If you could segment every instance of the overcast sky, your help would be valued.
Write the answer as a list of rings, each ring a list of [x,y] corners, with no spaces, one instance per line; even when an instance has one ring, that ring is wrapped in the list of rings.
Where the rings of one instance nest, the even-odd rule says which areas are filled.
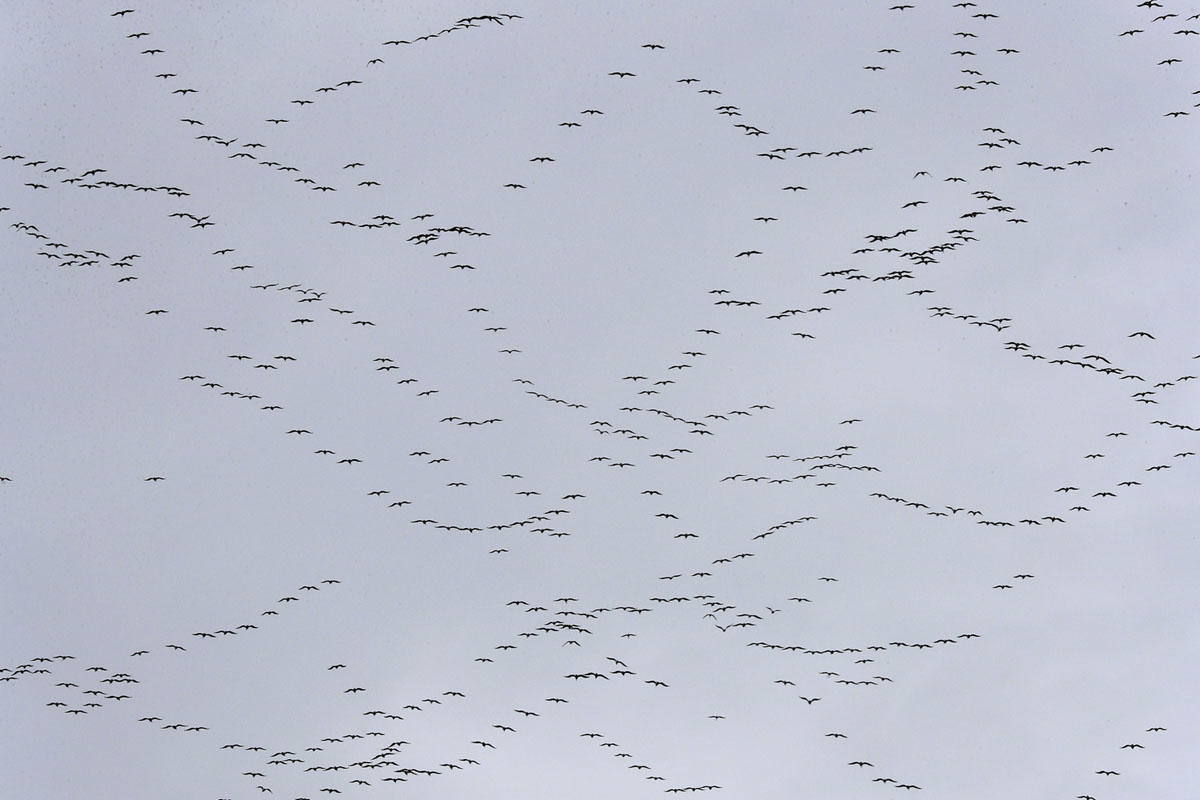
[[[1192,2],[843,2],[437,3],[141,3],[134,8],[42,0],[8,3],[0,45],[0,269],[0,784],[4,798],[635,798],[706,793],[731,798],[1194,798],[1199,782],[1198,600],[1199,305],[1200,4]]]

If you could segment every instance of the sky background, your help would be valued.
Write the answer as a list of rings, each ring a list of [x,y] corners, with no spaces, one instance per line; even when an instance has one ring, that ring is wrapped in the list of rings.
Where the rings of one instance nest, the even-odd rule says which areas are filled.
[[[452,3],[162,3],[110,8],[91,3],[9,3],[0,43],[0,268],[0,714],[0,794],[7,798],[634,798],[706,792],[731,798],[1194,798],[1200,785],[1197,592],[1198,311],[1200,8],[1196,3],[862,2],[517,3],[495,8]]]

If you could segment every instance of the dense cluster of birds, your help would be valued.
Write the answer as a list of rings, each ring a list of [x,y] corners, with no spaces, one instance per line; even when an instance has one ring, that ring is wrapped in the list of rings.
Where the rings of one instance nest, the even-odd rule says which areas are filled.
[[[981,128],[972,171],[942,175],[933,164],[912,174],[910,195],[887,230],[861,230],[843,265],[822,272],[816,293],[782,287],[768,295],[722,285],[703,289],[706,314],[671,335],[684,349],[656,367],[638,367],[612,381],[619,405],[534,381],[537,340],[533,326],[473,300],[462,312],[475,321],[534,417],[560,408],[597,443],[595,450],[564,455],[594,474],[629,471],[640,486],[618,502],[644,515],[645,535],[667,537],[678,550],[674,568],[639,594],[593,602],[563,595],[504,599],[521,631],[473,658],[480,670],[539,640],[571,651],[575,665],[540,696],[517,696],[504,716],[482,719],[438,759],[412,759],[405,750],[435,718],[476,699],[460,686],[439,686],[407,703],[383,700],[386,690],[355,678],[354,663],[328,664],[329,687],[362,722],[308,741],[250,743],[204,719],[180,719],[141,690],[138,666],[151,659],[181,659],[231,638],[246,638],[341,590],[343,575],[290,584],[273,603],[167,641],[131,642],[124,660],[97,664],[88,654],[43,653],[0,666],[0,684],[37,695],[48,711],[79,717],[110,713],[230,753],[247,797],[274,793],[283,786],[311,786],[301,800],[322,794],[370,797],[370,787],[426,781],[488,766],[524,728],[563,714],[594,683],[621,684],[630,704],[674,688],[668,666],[639,663],[620,648],[655,620],[702,627],[720,639],[778,660],[779,677],[761,690],[778,693],[799,712],[846,693],[890,691],[889,659],[927,659],[949,650],[970,648],[987,633],[942,629],[915,641],[858,636],[834,642],[795,636],[807,607],[834,602],[839,576],[812,575],[766,606],[741,604],[722,580],[750,560],[779,558],[778,543],[822,523],[819,515],[802,513],[735,535],[714,532],[688,512],[688,500],[655,487],[677,465],[698,463],[746,422],[789,413],[785,395],[735,407],[698,408],[683,393],[712,374],[709,342],[739,331],[764,330],[801,346],[825,335],[823,321],[849,312],[863,292],[891,291],[895,305],[977,334],[978,346],[1009,354],[1030,370],[1060,370],[1129,389],[1130,419],[1182,393],[1197,376],[1165,356],[1155,329],[1125,331],[1122,352],[1080,342],[1034,341],[1016,309],[990,310],[936,301],[936,264],[963,258],[1015,226],[1037,223],[1034,211],[987,185],[996,171],[1017,172],[1032,190],[1117,155],[1103,138],[1076,152],[1050,152],[1022,144],[1026,132],[999,124]],[[199,190],[109,173],[103,166],[58,163],[52,154],[2,149],[10,256],[55,269],[101,272],[129,288],[128,314],[169,325],[173,305],[138,252],[121,253],[51,220],[22,214],[26,192],[96,191],[162,195],[168,221],[263,303],[263,323],[294,331],[295,351],[227,352],[222,340],[234,323],[216,320],[198,333],[223,363],[219,368],[184,368],[179,386],[217,398],[249,402],[290,451],[363,476],[361,502],[378,504],[414,530],[473,537],[503,564],[532,536],[551,542],[588,535],[577,511],[588,507],[590,487],[525,480],[519,466],[478,485],[468,451],[414,448],[407,458],[464,498],[452,504],[429,500],[372,471],[372,454],[349,449],[315,423],[293,416],[268,376],[302,368],[323,335],[357,330],[358,369],[438,425],[476,434],[503,429],[507,419],[445,396],[437,382],[410,373],[409,360],[388,347],[389,320],[355,311],[356,299],[292,277],[283,266],[241,256],[237,241],[221,239],[222,210],[201,205]],[[1171,434],[1169,447],[1148,453],[1115,429],[1081,456],[1077,479],[1028,494],[1020,507],[984,508],[934,488],[920,495],[889,487],[888,464],[850,436],[865,422],[856,416],[832,421],[824,444],[769,453],[713,474],[714,492],[727,484],[762,493],[798,490],[846,491],[869,507],[881,500],[925,524],[1007,528],[1064,525],[1118,501],[1191,458],[1200,420],[1170,416],[1145,421]],[[132,9],[118,9],[99,27],[100,35],[124,42],[180,109],[178,134],[194,138],[198,159],[219,156],[279,175],[281,190],[328,194],[332,210],[340,193],[392,199],[393,179],[361,161],[301,166],[270,141],[269,130],[298,123],[334,93],[371,91],[389,54],[449,37],[495,35],[527,22],[525,14],[468,15],[433,31],[382,41],[358,70],[335,76],[238,131],[208,123],[197,105],[207,91],[201,76],[187,76]],[[794,222],[804,198],[817,192],[810,165],[871,157],[885,147],[874,101],[834,110],[855,120],[855,140],[818,142],[788,139],[708,79],[667,74],[665,38],[632,46],[620,63],[597,72],[622,86],[654,81],[665,91],[689,93],[745,144],[744,156],[778,171],[778,187],[753,222],[765,231]],[[398,230],[418,259],[467,283],[491,269],[483,242],[504,233],[424,211],[415,215],[385,208],[363,217],[337,209],[326,222],[339,236]],[[1022,48],[991,31],[1003,8],[962,1],[949,6],[955,22],[945,92],[984,93],[1004,83],[1007,60],[1022,58]],[[1200,14],[1185,15],[1152,0],[1136,4],[1137,25],[1113,35],[1147,51],[1146,69],[1175,70],[1200,27]],[[639,779],[671,794],[737,789],[673,773],[612,735],[585,729],[577,737]],[[835,757],[867,785],[918,793],[936,784],[937,777],[890,764],[856,746],[852,733],[822,731]],[[1140,740],[1117,742],[1092,774],[1078,774],[1080,800],[1102,800],[1104,784],[1167,730],[1149,719]],[[494,190],[509,203],[513,190],[530,194],[564,156],[538,150]],[[545,124],[567,137],[604,125],[606,109],[589,106]],[[1016,595],[1039,579],[1032,571],[999,572],[979,589]],[[862,69],[881,78],[907,55],[901,47],[872,48]],[[749,242],[720,257],[735,266],[770,258],[769,245]],[[1162,112],[1173,126],[1200,104],[1199,88]],[[502,517],[487,514],[497,494],[511,494],[526,511]],[[0,491],[19,492],[27,476],[9,461]],[[1122,464],[1119,482],[1088,468],[1105,457]],[[179,477],[156,469],[138,477],[143,483],[169,485]],[[734,709],[707,709],[706,722],[719,725]],[[898,3],[886,12],[910,16],[919,5]]]

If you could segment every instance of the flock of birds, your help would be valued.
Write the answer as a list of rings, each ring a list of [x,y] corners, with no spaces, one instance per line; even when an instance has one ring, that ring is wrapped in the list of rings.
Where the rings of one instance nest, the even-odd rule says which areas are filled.
[[[344,195],[398,203],[405,188],[364,159],[304,166],[271,141],[271,131],[296,124],[345,93],[384,91],[388,58],[453,37],[494,35],[534,22],[529,12],[466,16],[434,30],[387,39],[363,55],[361,67],[297,94],[239,130],[205,119],[203,76],[190,76],[135,9],[118,9],[97,22],[99,35],[125,45],[181,116],[172,137],[192,139],[197,160],[221,159],[276,176],[278,193],[311,192],[330,213],[319,222],[341,237],[397,230],[417,261],[454,277],[466,319],[473,323],[510,385],[478,387],[481,393],[518,395],[522,414],[548,427],[571,426],[596,442],[593,450],[561,453],[565,473],[594,475],[594,486],[546,475],[528,481],[529,464],[486,477],[470,467],[474,448],[496,448],[512,418],[412,373],[412,361],[388,348],[394,321],[355,309],[369,299],[342,296],[222,237],[223,210],[203,188],[134,180],[90,164],[61,164],[54,153],[0,147],[10,258],[42,268],[100,275],[128,289],[127,313],[161,326],[172,320],[170,286],[142,253],[117,251],[45,215],[26,214],[31,195],[93,190],[120,204],[132,195],[160,195],[165,224],[259,307],[262,324],[287,331],[295,350],[225,351],[237,324],[217,319],[196,333],[217,358],[177,375],[178,386],[216,402],[246,401],[289,454],[362,476],[358,502],[374,504],[410,530],[473,538],[502,571],[532,546],[556,547],[591,536],[588,507],[624,507],[643,527],[643,536],[670,539],[673,566],[635,594],[593,602],[552,592],[502,600],[518,631],[472,658],[480,671],[548,642],[574,664],[540,695],[512,693],[509,711],[493,718],[478,712],[455,746],[435,756],[409,756],[423,730],[455,723],[477,697],[464,686],[438,686],[404,704],[355,674],[353,662],[321,665],[355,722],[302,741],[248,743],[235,728],[205,719],[182,719],[143,688],[142,663],[192,655],[252,636],[344,589],[345,574],[303,580],[263,607],[166,641],[130,643],[119,660],[56,651],[15,658],[0,668],[5,691],[35,697],[48,711],[73,717],[118,716],[227,754],[237,797],[382,796],[380,786],[435,792],[453,773],[487,769],[527,730],[564,716],[596,685],[620,686],[627,704],[676,689],[669,664],[641,663],[624,649],[640,633],[687,625],[712,635],[714,648],[745,647],[777,664],[779,677],[759,688],[801,712],[859,691],[885,694],[897,683],[894,668],[977,646],[989,633],[943,629],[916,640],[848,634],[835,642],[799,634],[809,607],[834,604],[840,575],[816,574],[764,606],[741,601],[735,588],[748,563],[789,557],[784,546],[827,520],[804,512],[747,531],[716,531],[688,511],[692,501],[660,487],[674,471],[719,469],[703,492],[785,492],[844,492],[872,510],[880,500],[919,526],[1070,527],[1127,499],[1171,469],[1190,469],[1200,418],[1155,413],[1151,406],[1186,408],[1193,366],[1174,362],[1155,328],[1122,331],[1119,350],[1077,342],[1035,341],[1018,308],[996,311],[937,300],[938,266],[969,258],[1015,226],[1038,224],[1034,209],[988,185],[996,172],[1015,173],[1033,191],[1051,191],[1057,173],[1094,169],[1121,154],[1100,135],[1090,148],[1056,153],[1025,143],[1027,132],[1003,124],[980,127],[976,162],[958,172],[917,169],[891,228],[862,230],[840,266],[819,272],[815,288],[755,288],[731,269],[770,260],[769,245],[751,243],[721,255],[731,280],[702,290],[703,317],[662,335],[683,348],[654,367],[640,353],[598,398],[537,379],[537,326],[505,312],[503,296],[480,301],[479,276],[505,267],[488,261],[487,240],[506,233],[425,210],[357,215]],[[1161,434],[1150,453],[1123,429],[1109,430],[1081,457],[1077,479],[1027,494],[1017,506],[984,507],[934,487],[920,494],[889,488],[889,462],[852,438],[869,421],[853,416],[832,420],[820,446],[779,448],[738,466],[715,456],[744,426],[792,413],[786,392],[733,408],[706,404],[706,384],[714,379],[714,341],[748,332],[805,347],[829,336],[827,319],[852,313],[857,301],[883,293],[891,306],[929,317],[1032,371],[1056,370],[1128,393],[1128,416]],[[708,79],[665,73],[666,37],[632,46],[619,63],[598,73],[622,87],[642,82],[694,97],[715,119],[709,136],[734,135],[747,159],[777,170],[777,186],[750,222],[765,232],[800,223],[800,199],[825,189],[809,179],[816,167],[878,156],[886,147],[875,102],[827,111],[860,121],[858,139],[817,144],[789,138]],[[354,331],[355,369],[431,431],[454,430],[406,453],[413,469],[445,490],[427,498],[373,470],[374,454],[349,447],[315,422],[290,415],[288,397],[273,379],[320,360],[321,336],[342,337]],[[968,95],[997,89],[1024,47],[991,31],[1005,9],[960,2],[946,5],[959,29],[949,41],[945,92]],[[676,794],[717,791],[740,797],[739,788],[672,771],[618,736],[590,729],[582,719],[576,738],[661,792]],[[1136,4],[1137,26],[1112,33],[1117,39],[1161,43],[1146,69],[1179,70],[1200,19],[1149,0]],[[821,730],[819,736],[864,788],[937,793],[938,776],[888,763],[856,746],[852,732]],[[1078,776],[1078,800],[1105,800],[1130,759],[1170,733],[1149,719]],[[539,149],[494,190],[505,204],[534,193],[565,156]],[[611,110],[590,105],[545,125],[567,137],[602,128]],[[1034,569],[999,572],[977,588],[1012,596],[1039,582]],[[869,47],[861,69],[881,79],[910,54],[903,47]],[[1174,125],[1200,106],[1200,86],[1161,113]],[[16,493],[34,477],[6,460],[0,492]],[[155,469],[137,477],[157,487],[188,479]],[[1119,481],[1089,467],[1106,458],[1120,463]],[[930,4],[894,4],[885,12],[906,18]],[[716,726],[737,712],[724,707],[702,716]]]

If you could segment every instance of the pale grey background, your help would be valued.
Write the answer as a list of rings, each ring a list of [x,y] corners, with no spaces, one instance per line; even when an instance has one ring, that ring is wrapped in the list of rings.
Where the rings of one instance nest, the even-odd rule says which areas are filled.
[[[612,798],[715,785],[724,797],[913,797],[886,776],[929,798],[1192,798],[1197,788],[1196,464],[1197,366],[1197,41],[1194,3],[916,3],[520,3],[493,9],[446,3],[142,3],[122,17],[91,3],[8,3],[3,38],[2,155],[3,280],[0,284],[0,563],[4,798],[323,797]],[[382,214],[401,224],[375,229],[330,224]],[[392,741],[408,741],[379,768],[361,766]],[[495,12],[521,15],[458,29],[456,20]],[[409,237],[459,225],[490,237],[445,231],[429,245]],[[909,269],[911,280],[846,280],[844,268],[874,278]],[[903,255],[958,240],[924,265]]]

